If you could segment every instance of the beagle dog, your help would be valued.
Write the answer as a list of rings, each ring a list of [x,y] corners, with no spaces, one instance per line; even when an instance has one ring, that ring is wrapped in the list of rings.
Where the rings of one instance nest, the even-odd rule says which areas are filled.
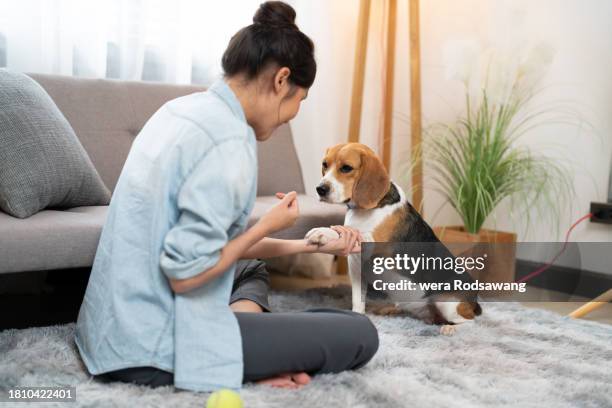
[[[341,203],[348,206],[344,224],[360,231],[365,242],[416,242],[439,243],[440,247],[451,256],[450,252],[438,239],[430,227],[412,206],[399,186],[391,181],[383,163],[368,146],[358,143],[337,144],[327,149],[322,165],[322,179],[316,189],[321,201],[332,203]],[[407,310],[431,323],[445,325],[441,333],[451,334],[454,329],[448,326],[469,321],[482,313],[475,295],[468,296],[464,292],[435,294],[420,294],[426,296],[425,303],[420,295],[417,303],[409,302],[408,308],[418,305],[418,310]],[[348,260],[352,291],[352,305],[353,311],[365,313],[365,288],[361,288],[361,254],[350,254]],[[320,245],[337,238],[338,234],[330,228],[314,228],[305,235],[309,242]]]

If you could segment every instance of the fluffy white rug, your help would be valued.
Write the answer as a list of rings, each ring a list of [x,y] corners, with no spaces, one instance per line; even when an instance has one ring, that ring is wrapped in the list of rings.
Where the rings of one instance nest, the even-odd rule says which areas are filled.
[[[264,386],[247,385],[241,393],[247,407],[365,407],[612,407],[612,327],[586,321],[574,320],[541,310],[529,309],[513,303],[484,303],[484,315],[470,327],[461,327],[453,337],[441,336],[437,328],[406,317],[372,317],[380,336],[380,350],[368,365],[357,371],[315,377],[310,385],[298,391],[272,389]],[[65,406],[110,407],[204,407],[207,395],[175,390],[171,387],[154,389],[124,384],[102,384],[90,379],[81,363],[72,340],[74,325],[0,331],[0,386],[47,386],[72,385],[77,387],[77,402]],[[349,307],[348,292],[344,290],[312,290],[300,294],[274,293],[272,300],[275,310],[301,310],[314,306]]]

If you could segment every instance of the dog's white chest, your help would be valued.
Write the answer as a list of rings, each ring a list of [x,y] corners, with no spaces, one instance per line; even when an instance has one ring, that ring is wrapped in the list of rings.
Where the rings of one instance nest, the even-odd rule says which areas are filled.
[[[402,189],[397,184],[393,183],[397,190],[400,196],[399,202],[393,204],[384,206],[380,208],[368,209],[349,209],[346,214],[345,219],[345,225],[346,225],[359,230],[364,236],[365,241],[372,241],[371,234],[384,220],[398,209],[406,204],[406,198]]]
[[[376,217],[376,214],[373,214],[378,210],[360,210],[350,209],[347,213],[345,217],[345,225],[356,229],[363,233],[371,233],[382,220],[376,220],[381,217]]]
[[[404,203],[401,202],[396,204],[370,210],[356,209],[349,209],[345,217],[345,225],[356,229],[360,231],[364,237],[364,241],[374,241],[371,235],[376,228],[389,216]]]

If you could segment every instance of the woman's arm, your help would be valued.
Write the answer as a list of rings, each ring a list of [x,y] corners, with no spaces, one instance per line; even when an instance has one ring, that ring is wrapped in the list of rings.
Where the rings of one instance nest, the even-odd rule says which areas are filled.
[[[184,293],[201,286],[223,273],[246,252],[248,248],[254,245],[268,235],[274,232],[292,226],[299,214],[297,199],[297,195],[294,191],[284,196],[282,200],[261,217],[257,223],[246,231],[227,243],[221,250],[220,256],[218,262],[210,268],[192,277],[184,279],[169,279],[170,286],[175,293]]]
[[[200,286],[220,275],[234,262],[238,259],[268,258],[299,253],[314,253],[314,252],[345,256],[351,253],[358,253],[361,249],[361,238],[358,231],[344,226],[337,226],[331,227],[340,234],[340,238],[321,246],[309,244],[306,239],[285,240],[265,237],[269,232],[261,223],[257,223],[247,231],[228,243],[222,250],[220,260],[215,266],[192,278],[180,280],[171,279],[170,284],[175,293],[183,293]]]
[[[259,241],[269,233],[263,224],[258,223],[231,241],[221,250],[221,255],[219,261],[211,268],[191,278],[185,279],[170,279],[170,286],[175,293],[184,293],[200,286],[215,278],[228,269],[231,264],[238,260],[247,249]]]
[[[258,258],[263,259],[300,253],[312,253],[317,252],[318,249],[316,245],[308,244],[307,239],[300,239],[288,240],[265,237],[250,247],[241,255],[240,259],[253,259]]]
[[[299,210],[295,191],[283,196],[280,202],[271,209],[254,225],[242,234],[227,243],[222,249],[219,261],[212,267],[195,276],[185,279],[169,279],[172,290],[176,293],[184,293],[203,285],[226,271],[233,263],[242,258],[267,258],[298,253],[310,253],[317,252],[345,256],[352,252],[360,252],[361,237],[358,231],[344,226],[333,226],[332,229],[339,233],[340,238],[321,246],[310,244],[304,239],[288,240],[269,238],[265,237],[274,232],[291,226],[297,218]]]
[[[362,237],[358,230],[349,227],[341,226],[331,226],[338,233],[340,237],[323,245],[310,244],[307,239],[283,240],[285,239],[264,238],[248,249],[241,257],[242,259],[267,258],[275,257],[300,253],[322,253],[342,256],[346,256],[351,253],[359,253],[361,250],[361,245]]]

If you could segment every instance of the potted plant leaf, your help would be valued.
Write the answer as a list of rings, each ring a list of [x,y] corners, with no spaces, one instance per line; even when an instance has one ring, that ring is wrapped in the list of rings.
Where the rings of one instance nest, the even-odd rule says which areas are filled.
[[[567,171],[559,161],[531,149],[520,141],[528,131],[555,120],[547,110],[534,110],[531,103],[538,90],[537,85],[553,57],[551,51],[541,46],[534,48],[524,61],[518,61],[513,70],[502,64],[488,63],[483,86],[470,85],[465,77],[465,111],[453,125],[439,125],[432,128],[423,146],[424,161],[426,172],[434,187],[454,209],[462,220],[462,225],[456,225],[433,228],[444,243],[506,243],[501,245],[491,245],[489,249],[496,252],[486,274],[486,281],[510,281],[514,279],[515,261],[515,246],[507,244],[516,242],[516,233],[482,228],[484,223],[490,218],[496,208],[506,201],[510,204],[510,216],[519,216],[528,226],[531,209],[539,210],[539,214],[555,219],[566,198],[570,197],[573,191]],[[492,72],[501,67],[500,72]]]

